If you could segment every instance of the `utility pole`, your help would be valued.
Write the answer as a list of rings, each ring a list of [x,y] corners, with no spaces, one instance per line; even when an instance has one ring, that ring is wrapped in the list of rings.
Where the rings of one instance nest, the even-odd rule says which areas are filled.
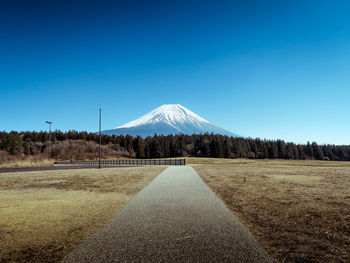
[[[50,151],[51,137],[51,126],[52,122],[48,121],[44,121],[48,124],[49,124],[49,136],[48,151],[48,159],[50,159]]]
[[[99,110],[99,163],[98,161],[99,165],[98,168],[101,168],[101,107]]]

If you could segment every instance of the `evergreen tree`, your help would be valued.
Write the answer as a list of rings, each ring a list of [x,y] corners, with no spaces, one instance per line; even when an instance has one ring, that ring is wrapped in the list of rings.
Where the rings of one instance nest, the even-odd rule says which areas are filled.
[[[306,158],[304,147],[303,145],[299,145],[297,146],[299,155],[299,159],[303,160],[307,159]]]
[[[7,137],[7,143],[6,141],[7,147],[7,151],[12,155],[17,155],[21,154],[23,149],[21,136],[16,132],[10,132]]]
[[[293,143],[291,143],[291,147],[293,152],[294,158],[295,159],[299,159],[299,151],[297,146]]]
[[[336,153],[337,159],[340,160],[347,160],[347,154],[344,148],[342,147],[336,147],[335,151]]]
[[[139,158],[145,158],[145,144],[143,140],[139,135],[134,142],[134,148],[136,153],[136,157]]]
[[[268,150],[269,154],[269,158],[271,159],[275,159],[278,158],[278,147],[276,142],[272,142],[270,145],[270,146]]]
[[[278,158],[283,159],[287,158],[287,151],[285,142],[281,140],[277,140],[278,152]]]
[[[212,139],[210,145],[210,149],[211,157],[219,158],[223,158],[224,156],[224,151],[222,142],[218,136],[216,135],[211,135]]]
[[[250,149],[251,149],[250,157],[253,158],[258,158],[258,149],[257,144],[255,140],[249,140]]]
[[[287,159],[294,159],[294,156],[292,148],[290,143],[287,143],[286,147],[287,155]]]
[[[268,158],[268,150],[266,141],[261,141],[259,138],[257,141],[258,152],[258,156],[257,157],[261,159]]]
[[[151,141],[149,138],[145,140],[145,158],[151,158],[151,149],[150,144],[151,146]]]
[[[309,141],[308,141],[306,146],[305,149],[305,153],[306,157],[310,158],[311,160],[314,156],[313,149]]]
[[[161,149],[161,146],[158,139],[157,135],[155,135],[152,141],[151,153],[151,157],[154,158],[162,158],[163,156]]]
[[[235,138],[233,139],[232,148],[232,152],[235,158],[240,158],[244,156],[243,146],[242,145],[242,141],[239,139]]]
[[[177,141],[177,148],[176,146],[177,152],[177,156],[184,156],[185,154],[186,148],[185,137],[182,133],[181,135],[177,135],[176,137]]]
[[[133,137],[129,135],[126,135],[125,139],[126,141],[126,148],[129,153],[133,154],[135,153],[133,147]]]
[[[323,152],[319,146],[318,146],[316,142],[313,142],[312,144],[312,148],[314,156],[315,159],[319,160],[323,160],[324,158]]]
[[[232,154],[231,149],[230,141],[229,137],[226,137],[224,141],[225,141],[224,146],[225,144],[224,151],[225,151],[224,156],[226,158],[232,158]]]

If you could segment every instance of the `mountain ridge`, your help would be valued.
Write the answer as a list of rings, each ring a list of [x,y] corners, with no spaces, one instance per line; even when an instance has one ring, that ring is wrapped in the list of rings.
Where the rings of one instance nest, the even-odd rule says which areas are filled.
[[[152,136],[155,134],[159,135],[180,134],[198,134],[211,133],[237,137],[243,137],[239,135],[219,127],[213,124],[186,108],[179,104],[166,104],[157,108],[135,120],[110,130],[105,130],[101,133],[112,135],[126,135],[139,136],[143,137]]]

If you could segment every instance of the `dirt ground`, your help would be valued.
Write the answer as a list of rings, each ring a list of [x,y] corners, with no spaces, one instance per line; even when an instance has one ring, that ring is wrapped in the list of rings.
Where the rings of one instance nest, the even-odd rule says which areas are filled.
[[[350,262],[350,162],[311,161],[247,160],[201,159],[190,159],[188,160],[203,179],[250,230],[272,258],[277,262]]]
[[[107,224],[118,210],[166,167],[136,167],[132,168],[89,169],[9,173],[0,173],[0,262],[57,262],[78,245],[86,237]]]

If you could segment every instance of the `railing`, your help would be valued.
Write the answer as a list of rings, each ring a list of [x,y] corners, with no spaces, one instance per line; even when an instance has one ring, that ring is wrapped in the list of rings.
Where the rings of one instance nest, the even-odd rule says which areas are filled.
[[[136,160],[101,160],[100,164],[102,165],[100,166],[139,166],[158,165],[186,165],[186,160],[184,159],[157,159],[159,160],[153,159],[138,159]],[[92,166],[99,165],[99,161],[77,161],[75,162],[55,162],[55,165],[87,165]]]

